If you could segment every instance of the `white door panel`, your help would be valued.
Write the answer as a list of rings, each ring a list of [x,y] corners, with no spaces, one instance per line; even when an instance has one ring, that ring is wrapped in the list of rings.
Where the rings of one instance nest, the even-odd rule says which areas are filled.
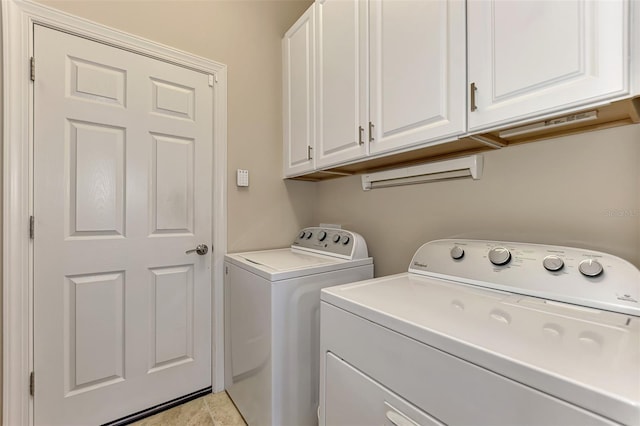
[[[575,0],[557,1],[506,1],[500,0],[488,1],[474,0],[468,2],[468,66],[469,84],[476,83],[475,102],[477,110],[469,112],[469,130],[476,130],[585,103],[623,95],[629,91],[628,60],[628,39],[627,32],[629,2],[622,0],[600,1]]]
[[[367,44],[368,12],[367,3],[355,0],[325,0],[317,4],[317,87],[318,107],[317,111],[316,166],[320,168],[366,156],[365,127],[368,120],[368,89],[367,85],[368,61]]]
[[[457,0],[445,1],[429,1],[397,0],[393,1],[371,0],[370,5],[370,48],[371,52],[370,85],[371,121],[373,125],[369,130],[371,139],[370,152],[375,154],[449,136],[461,134],[465,131],[465,65],[466,61],[465,38],[465,3]]]
[[[285,176],[293,176],[314,170],[314,164],[312,152],[315,147],[315,46],[315,3],[304,13],[285,35],[283,39],[283,84],[284,146],[284,170]]]
[[[114,420],[211,385],[211,255],[184,254],[198,244],[211,242],[212,176],[212,94],[207,75],[36,25],[34,52],[38,67],[35,84],[34,189],[34,215],[37,221],[34,248],[34,369],[37,381],[34,403],[36,424],[96,424]]]

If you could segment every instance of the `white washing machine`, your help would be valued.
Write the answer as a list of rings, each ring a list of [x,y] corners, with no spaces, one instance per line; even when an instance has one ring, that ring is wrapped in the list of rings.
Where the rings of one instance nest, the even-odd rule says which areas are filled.
[[[225,388],[249,425],[298,426],[317,424],[319,377],[319,328],[320,290],[325,287],[373,278],[373,260],[369,257],[365,240],[357,233],[340,229],[314,227],[302,229],[290,248],[231,254],[225,256]]]
[[[519,425],[640,425],[640,271],[628,262],[609,254],[573,248],[517,243],[466,240],[442,240],[426,243],[415,253],[407,273],[322,289],[320,425]]]

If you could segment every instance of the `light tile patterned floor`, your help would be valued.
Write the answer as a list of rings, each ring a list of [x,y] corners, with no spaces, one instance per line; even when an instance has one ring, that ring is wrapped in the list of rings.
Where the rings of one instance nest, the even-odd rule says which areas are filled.
[[[246,424],[229,398],[225,391],[207,395],[147,418],[132,424],[132,426],[242,426],[246,426]]]

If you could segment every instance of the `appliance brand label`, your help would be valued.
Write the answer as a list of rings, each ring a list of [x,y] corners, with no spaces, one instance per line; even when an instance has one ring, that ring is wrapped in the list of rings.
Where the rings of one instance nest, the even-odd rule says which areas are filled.
[[[413,265],[421,268],[425,268],[425,269],[429,267],[427,266],[429,265],[425,264],[415,261]]]
[[[625,295],[617,295],[617,299],[623,301],[637,303],[639,302],[628,294],[623,294]]]

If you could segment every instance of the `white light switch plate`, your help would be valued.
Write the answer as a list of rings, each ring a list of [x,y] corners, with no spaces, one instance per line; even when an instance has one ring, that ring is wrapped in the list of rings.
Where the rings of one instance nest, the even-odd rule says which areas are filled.
[[[249,185],[249,170],[237,169],[237,186],[240,187],[248,187]]]

